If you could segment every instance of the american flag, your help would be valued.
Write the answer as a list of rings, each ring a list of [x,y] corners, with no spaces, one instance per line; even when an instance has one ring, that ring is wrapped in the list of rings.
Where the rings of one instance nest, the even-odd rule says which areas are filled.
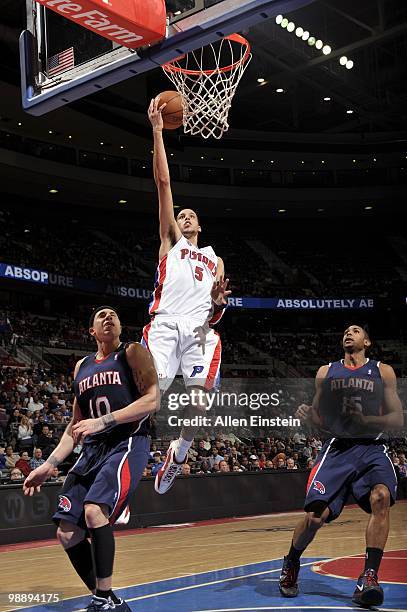
[[[59,74],[64,71],[74,67],[74,49],[75,48],[71,47],[49,58],[47,64],[47,73],[49,77]]]

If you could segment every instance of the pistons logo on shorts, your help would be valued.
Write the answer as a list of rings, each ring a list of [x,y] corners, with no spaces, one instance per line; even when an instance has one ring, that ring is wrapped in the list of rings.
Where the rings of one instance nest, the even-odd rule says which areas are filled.
[[[64,512],[68,512],[70,511],[72,506],[71,502],[68,497],[64,495],[60,495],[59,498],[58,509]]]
[[[313,486],[313,490],[315,490],[319,492],[321,494],[325,494],[325,486],[319,481],[314,481]]]

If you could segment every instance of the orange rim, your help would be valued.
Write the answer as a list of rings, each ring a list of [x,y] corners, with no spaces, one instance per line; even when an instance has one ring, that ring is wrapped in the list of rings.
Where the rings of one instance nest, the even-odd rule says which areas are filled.
[[[251,52],[251,47],[249,42],[242,36],[237,33],[226,36],[224,39],[230,40],[239,43],[247,48],[242,58],[231,64],[225,67],[222,67],[210,70],[193,70],[185,69],[179,66],[177,66],[173,63],[185,57],[185,55],[180,56],[169,62],[162,65],[162,67],[165,71],[183,73],[188,75],[197,76],[202,74],[211,75],[217,73],[227,72],[232,70],[241,64],[246,62]]]

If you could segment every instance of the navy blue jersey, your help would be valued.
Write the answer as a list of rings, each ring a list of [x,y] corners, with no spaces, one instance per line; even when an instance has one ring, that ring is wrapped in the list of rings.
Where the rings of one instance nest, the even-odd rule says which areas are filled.
[[[350,410],[359,411],[366,416],[378,416],[382,414],[383,396],[383,384],[378,361],[367,359],[365,364],[357,368],[345,366],[343,360],[329,364],[329,369],[322,385],[322,393],[318,408],[319,413],[324,428],[336,437],[370,437],[374,438],[378,437],[378,432],[361,431],[350,416]]]
[[[83,419],[97,418],[125,407],[139,398],[140,394],[134,380],[132,371],[127,361],[126,352],[126,345],[120,344],[118,349],[102,360],[96,360],[96,354],[89,355],[82,361],[74,382],[74,391]],[[150,420],[147,416],[144,420],[115,426],[86,438],[88,443],[93,439],[104,439],[108,436],[110,442],[125,440],[134,434],[148,435]]]

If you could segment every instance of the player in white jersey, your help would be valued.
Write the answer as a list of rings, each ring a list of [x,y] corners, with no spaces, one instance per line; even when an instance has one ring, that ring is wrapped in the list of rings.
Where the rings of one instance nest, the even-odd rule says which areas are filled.
[[[154,178],[158,189],[159,203],[160,238],[159,260],[153,297],[149,310],[152,320],[143,330],[143,342],[152,354],[162,390],[166,390],[180,369],[187,387],[209,390],[216,386],[219,375],[221,356],[221,342],[219,334],[210,327],[220,319],[227,304],[227,297],[231,292],[227,289],[228,279],[224,280],[224,264],[211,247],[198,248],[198,236],[201,231],[197,214],[191,209],[182,209],[175,219],[168,164],[162,135],[163,121],[161,113],[166,104],[159,106],[159,97],[151,101],[148,113],[153,129],[154,143]],[[179,439],[171,443],[165,463],[156,476],[155,488],[158,493],[165,493],[172,485],[187,457],[196,429],[184,426]],[[199,410],[204,410],[205,406],[202,402]]]

